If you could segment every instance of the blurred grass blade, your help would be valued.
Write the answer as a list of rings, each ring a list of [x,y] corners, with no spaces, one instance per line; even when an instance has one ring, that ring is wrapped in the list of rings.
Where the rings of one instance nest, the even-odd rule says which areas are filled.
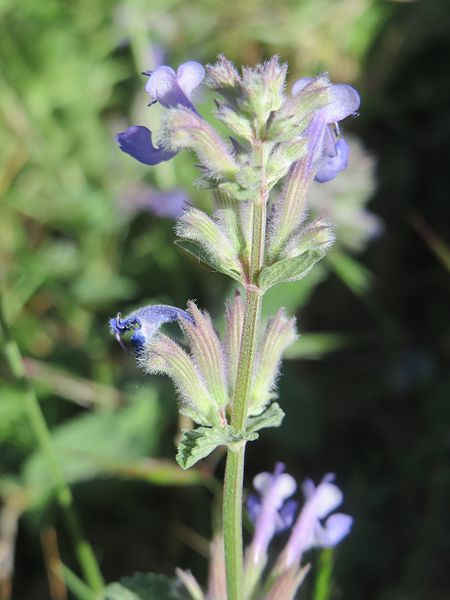
[[[332,549],[326,549],[321,552],[319,561],[312,600],[330,600],[331,596],[332,573],[334,558]]]
[[[24,358],[26,376],[44,386],[51,393],[84,407],[95,407],[112,408],[116,407],[124,401],[120,393],[114,388],[107,385],[72,375],[61,368],[55,367],[35,359]]]
[[[347,348],[353,345],[354,341],[348,336],[336,333],[310,333],[306,334],[302,334],[300,338],[289,347],[288,347],[284,356],[288,359],[318,359],[325,354]]]
[[[127,464],[111,464],[105,467],[109,472],[124,477],[144,481],[156,485],[165,486],[170,485],[181,486],[190,485],[209,484],[212,480],[212,476],[204,470],[196,469],[192,469],[187,471],[183,470],[173,461],[166,459],[142,459],[142,460]]]
[[[348,255],[336,250],[332,250],[325,259],[339,278],[344,282],[344,284],[358,296],[364,296],[368,291],[372,282],[372,273],[356,260]]]
[[[70,569],[65,565],[61,563],[62,577],[68,588],[70,590],[77,600],[99,600],[99,596],[91,591],[91,589]]]
[[[413,213],[409,218],[410,223],[415,230],[422,238],[447,271],[450,273],[450,246],[439,236],[431,228],[424,219]]]

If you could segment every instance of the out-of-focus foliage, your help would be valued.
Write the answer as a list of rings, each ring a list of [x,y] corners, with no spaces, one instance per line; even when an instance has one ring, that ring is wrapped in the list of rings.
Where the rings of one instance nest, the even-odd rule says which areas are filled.
[[[157,106],[148,108],[139,72],[163,61],[176,65],[191,58],[208,63],[221,51],[238,63],[255,63],[276,52],[290,63],[290,80],[328,69],[334,81],[350,82],[362,91],[361,119],[343,126],[358,130],[371,152],[366,156],[357,140],[348,172],[313,192],[311,215],[325,211],[336,224],[337,243],[328,260],[302,281],[273,288],[267,295],[267,316],[283,304],[292,315],[300,311],[300,337],[281,381],[281,405],[288,416],[280,433],[262,435],[257,452],[249,451],[249,476],[283,459],[299,477],[335,469],[349,500],[348,512],[357,515],[354,533],[336,558],[337,572],[326,586],[330,598],[396,600],[404,597],[437,600],[444,587],[444,558],[449,539],[441,534],[450,492],[444,454],[449,386],[443,366],[448,355],[448,289],[446,273],[422,239],[442,258],[449,238],[442,221],[447,202],[449,86],[444,76],[450,57],[447,0],[396,2],[383,0],[250,0],[241,3],[211,0],[74,0],[1,0],[0,5],[0,281],[10,324],[26,358],[26,369],[39,395],[65,472],[74,485],[79,508],[108,580],[139,570],[171,573],[174,565],[204,570],[204,563],[190,548],[205,550],[203,536],[210,538],[208,485],[215,462],[186,473],[175,467],[173,438],[178,432],[172,394],[158,379],[146,380],[109,334],[106,321],[121,309],[159,301],[183,307],[191,297],[220,317],[228,284],[220,274],[209,272],[173,245],[173,221],[156,217],[142,198],[131,208],[136,189],[171,193],[184,188],[193,203],[209,207],[208,192],[196,189],[193,159],[186,152],[156,169],[146,168],[118,151],[113,136],[132,122],[157,128],[161,116]],[[5,512],[25,513],[17,540],[14,596],[24,600],[50,597],[40,554],[38,528],[44,519],[57,525],[63,560],[73,565],[72,553],[52,505],[49,480],[21,406],[21,395],[4,365],[0,365],[0,490]],[[371,209],[385,221],[382,236],[372,240],[377,222],[364,211],[373,193],[377,199]],[[212,109],[206,92],[198,107],[205,116]],[[181,491],[147,484],[184,485]],[[323,357],[312,364],[294,359]]]

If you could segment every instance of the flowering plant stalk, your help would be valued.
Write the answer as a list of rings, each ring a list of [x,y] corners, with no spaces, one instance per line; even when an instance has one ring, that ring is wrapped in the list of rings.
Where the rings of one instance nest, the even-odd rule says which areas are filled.
[[[325,184],[347,166],[348,146],[339,131],[338,122],[359,110],[359,96],[351,86],[331,83],[327,75],[301,79],[286,93],[287,66],[275,58],[253,68],[243,68],[241,73],[222,55],[217,63],[206,68],[195,62],[184,63],[176,71],[163,65],[147,75],[146,90],[152,100],[166,108],[158,145],[154,146],[152,133],[144,126],[134,126],[118,135],[119,148],[144,164],[153,165],[169,160],[184,148],[195,152],[201,169],[200,184],[212,190],[215,206],[212,216],[192,206],[185,209],[177,221],[178,244],[207,265],[237,281],[243,289],[226,305],[226,334],[220,339],[208,314],[189,301],[186,310],[165,305],[143,307],[122,318],[120,314],[109,323],[119,342],[128,332],[139,364],[149,373],[163,373],[172,378],[178,391],[179,410],[199,426],[195,429],[183,431],[176,458],[182,468],[189,468],[222,444],[227,450],[223,500],[223,548],[220,534],[213,545],[209,586],[205,593],[190,573],[178,571],[178,577],[194,600],[285,600],[294,597],[309,567],[301,565],[304,552],[313,547],[332,547],[349,532],[352,520],[347,515],[335,514],[324,520],[342,501],[342,494],[328,474],[316,488],[309,479],[304,483],[305,505],[296,520],[297,503],[291,499],[298,486],[280,463],[273,473],[261,473],[253,482],[260,496],[248,496],[247,509],[255,525],[254,538],[244,553],[242,531],[244,463],[246,444],[258,438],[261,429],[281,425],[284,414],[277,401],[276,385],[284,349],[297,338],[295,322],[281,308],[263,328],[261,320],[264,293],[275,284],[303,279],[333,243],[333,227],[324,217],[305,224],[308,192],[314,181]],[[227,141],[199,113],[194,105],[194,92],[206,77],[206,83],[216,94],[216,115],[233,134]],[[270,565],[268,550],[274,534],[292,526],[292,533],[280,556]],[[178,322],[187,342],[188,350],[161,331],[161,326],[168,321]]]

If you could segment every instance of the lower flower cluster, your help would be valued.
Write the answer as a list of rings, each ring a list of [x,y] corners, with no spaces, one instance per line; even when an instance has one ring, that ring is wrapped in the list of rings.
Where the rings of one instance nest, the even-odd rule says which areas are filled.
[[[182,468],[187,468],[206,456],[221,444],[227,446],[258,438],[257,431],[265,427],[279,425],[284,415],[275,401],[277,397],[276,384],[284,351],[296,338],[295,319],[288,317],[282,308],[268,322],[259,340],[258,355],[253,376],[245,430],[239,431],[231,427],[230,419],[239,358],[244,318],[244,306],[240,294],[236,293],[232,301],[227,304],[225,318],[225,332],[222,338],[217,335],[209,315],[198,308],[194,302],[189,302],[186,310],[167,305],[154,305],[141,308],[124,317],[119,314],[110,320],[110,329],[119,342],[128,334],[133,345],[138,363],[147,373],[160,373],[168,375],[175,384],[180,412],[201,426],[194,430],[185,430],[180,440],[177,460]],[[187,348],[160,331],[163,324],[177,321],[187,343]]]
[[[283,463],[277,463],[273,473],[260,473],[252,481],[257,494],[250,494],[247,499],[247,512],[254,525],[253,536],[245,551],[244,572],[244,590],[242,600],[292,600],[300,588],[309,569],[309,564],[303,560],[306,552],[313,549],[332,548],[349,534],[354,520],[349,515],[333,512],[343,503],[343,494],[334,481],[334,475],[326,474],[317,486],[308,478],[303,482],[302,489],[304,500],[302,508],[298,511],[298,502],[292,498],[296,492],[297,486],[295,479],[285,471]],[[178,569],[177,575],[193,600],[227,600],[225,577],[225,567],[222,536],[218,535],[211,547],[209,583],[204,593],[191,574]],[[269,551],[274,535],[291,530],[285,546],[277,558],[269,555]]]

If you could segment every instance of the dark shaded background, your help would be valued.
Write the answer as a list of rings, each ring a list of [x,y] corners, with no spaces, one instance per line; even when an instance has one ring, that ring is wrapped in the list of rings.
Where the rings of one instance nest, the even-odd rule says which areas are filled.
[[[182,155],[156,173],[130,161],[116,150],[112,135],[129,123],[158,121],[157,107],[149,118],[138,72],[164,51],[168,65],[192,58],[210,63],[221,50],[238,64],[256,63],[276,52],[290,63],[291,78],[327,69],[334,80],[351,82],[363,95],[360,118],[343,126],[359,136],[377,160],[376,189],[369,206],[384,221],[384,232],[359,255],[337,246],[352,262],[337,270],[331,259],[305,288],[293,294],[302,334],[337,333],[346,343],[325,340],[311,356],[301,350],[285,364],[279,392],[287,417],[281,429],[266,434],[248,450],[247,481],[281,459],[299,480],[332,471],[345,494],[345,511],[355,516],[354,532],[337,551],[330,600],[443,600],[450,596],[449,351],[449,281],[448,174],[450,167],[450,4],[445,0],[393,2],[371,0],[250,2],[243,6],[204,0],[189,2],[32,2],[20,3],[2,2],[0,45],[4,66],[0,79],[1,174],[0,272],[10,319],[56,439],[88,535],[96,549],[108,582],[137,570],[171,573],[176,564],[204,577],[206,541],[211,535],[211,489],[178,478],[161,458],[172,459],[178,426],[172,389],[166,380],[145,378],[109,338],[105,322],[111,315],[145,303],[162,301],[181,306],[192,297],[218,317],[229,285],[223,276],[205,271],[173,246],[173,223],[145,212],[131,214],[122,208],[137,181],[162,190],[184,187],[200,206],[208,207],[207,193],[195,190],[192,157]],[[61,556],[76,571],[76,564],[61,519],[51,499],[51,488],[9,373],[0,366],[3,379],[0,400],[0,492],[5,506],[14,503],[23,509],[18,531],[12,597],[20,600],[49,598],[40,533],[46,524],[56,528]],[[166,470],[164,482],[154,471],[155,464]],[[205,98],[200,110],[207,115],[209,99]],[[220,478],[224,466],[219,462],[215,474]]]

